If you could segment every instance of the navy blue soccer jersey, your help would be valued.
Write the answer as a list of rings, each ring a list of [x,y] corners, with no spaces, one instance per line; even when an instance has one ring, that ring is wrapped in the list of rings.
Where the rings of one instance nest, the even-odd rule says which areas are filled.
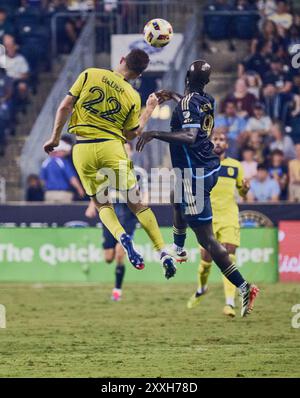
[[[173,112],[171,122],[171,131],[178,131],[187,128],[198,128],[198,134],[194,145],[186,145],[171,143],[170,148],[171,157],[173,166],[181,169],[188,168],[194,169],[199,168],[203,168],[207,170],[213,170],[219,167],[220,163],[219,158],[213,151],[214,146],[209,138],[214,125],[214,98],[205,93],[201,93],[193,92],[182,98]]]

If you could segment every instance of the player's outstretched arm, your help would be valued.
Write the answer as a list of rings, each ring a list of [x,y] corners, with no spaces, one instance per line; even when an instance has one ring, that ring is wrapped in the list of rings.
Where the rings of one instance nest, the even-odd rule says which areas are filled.
[[[67,121],[69,116],[73,109],[74,104],[77,98],[70,95],[67,95],[60,104],[56,113],[54,125],[51,137],[43,146],[44,151],[49,154],[55,147],[59,145],[59,141],[61,136],[62,129]]]
[[[161,104],[167,101],[172,100],[173,100],[178,103],[183,97],[182,95],[172,91],[163,89],[155,93],[159,101],[159,104]]]
[[[151,94],[150,94],[147,100],[145,108],[141,115],[139,119],[139,126],[137,129],[130,131],[126,131],[125,129],[124,133],[125,137],[129,140],[131,140],[141,135],[143,130],[151,117],[152,114],[157,105],[158,105],[159,101],[155,94],[153,93]]]
[[[195,143],[199,128],[187,128],[179,131],[174,132],[170,132],[148,131],[143,133],[139,138],[135,149],[139,152],[143,151],[144,146],[154,138],[166,142],[171,143],[184,144],[191,145]]]

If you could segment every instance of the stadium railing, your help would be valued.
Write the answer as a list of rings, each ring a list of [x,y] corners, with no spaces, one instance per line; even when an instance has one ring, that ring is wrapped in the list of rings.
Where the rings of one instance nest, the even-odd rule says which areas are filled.
[[[91,14],[90,12],[86,11],[74,11],[70,12],[59,12],[55,14],[51,17],[51,52],[52,56],[56,56],[58,52],[57,48],[58,46],[58,41],[59,37],[58,32],[58,25],[59,19],[64,19],[72,17],[80,17],[84,19],[82,20],[87,20]]]
[[[20,165],[23,183],[28,175],[32,173],[37,173],[41,164],[45,157],[41,149],[44,142],[48,138],[52,128],[56,111],[58,106],[81,71],[94,65],[95,45],[95,17],[92,13],[88,19],[75,46],[50,93],[38,117],[35,122],[23,148],[20,159]]]
[[[96,18],[96,22],[99,33],[98,38],[101,42],[101,51],[109,52],[110,48],[110,35],[115,34],[141,33],[146,22],[151,19],[159,17],[168,20],[172,23],[174,30],[178,32],[183,31],[185,26],[186,18],[194,13],[195,9],[199,7],[199,0],[190,0],[186,2],[179,0],[119,0],[117,3],[113,1],[111,3],[108,1],[101,5],[101,8],[97,8],[94,14]],[[70,12],[59,12],[53,15],[51,21],[51,40],[52,56],[56,56],[58,52],[58,26],[61,19],[81,17],[86,20],[91,11],[72,11]]]

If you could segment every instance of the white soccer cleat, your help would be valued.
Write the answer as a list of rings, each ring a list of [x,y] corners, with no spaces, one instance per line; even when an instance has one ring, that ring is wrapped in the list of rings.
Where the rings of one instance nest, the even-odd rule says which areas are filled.
[[[247,285],[243,292],[240,293],[241,295],[242,306],[241,311],[241,316],[244,317],[252,312],[254,305],[254,301],[258,295],[259,291],[258,287],[252,284],[247,284]]]

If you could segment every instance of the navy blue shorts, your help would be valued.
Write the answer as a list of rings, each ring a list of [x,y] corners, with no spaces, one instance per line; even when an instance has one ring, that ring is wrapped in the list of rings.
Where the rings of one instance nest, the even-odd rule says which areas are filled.
[[[182,200],[183,211],[185,218],[190,227],[195,227],[202,224],[207,223],[211,223],[213,218],[210,197],[210,193],[217,182],[218,178],[218,174],[219,168],[212,170],[205,170],[203,177],[192,177],[183,181],[183,202]]]
[[[137,219],[134,215],[129,209],[127,205],[123,203],[115,203],[114,207],[116,214],[121,224],[129,236],[133,237],[136,227],[137,223]],[[106,227],[103,224],[103,249],[114,249],[118,242]]]

